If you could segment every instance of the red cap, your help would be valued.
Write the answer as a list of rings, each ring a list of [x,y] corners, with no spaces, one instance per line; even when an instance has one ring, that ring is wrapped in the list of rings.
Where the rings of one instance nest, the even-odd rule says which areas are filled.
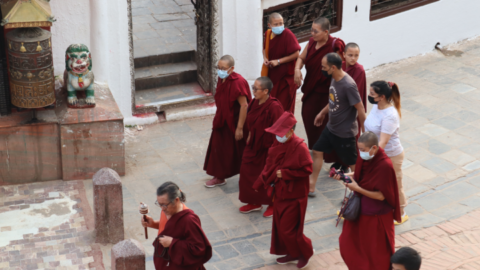
[[[281,137],[285,136],[293,127],[297,122],[293,114],[292,113],[287,111],[283,113],[279,119],[269,128],[265,129],[265,131]]]

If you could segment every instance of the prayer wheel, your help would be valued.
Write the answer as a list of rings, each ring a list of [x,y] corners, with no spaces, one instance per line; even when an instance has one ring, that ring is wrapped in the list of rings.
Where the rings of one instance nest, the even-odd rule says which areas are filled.
[[[9,63],[9,71],[11,98],[13,105],[20,108],[30,108],[28,109],[47,107],[55,102],[55,96],[53,64],[51,41],[51,33],[38,27],[32,27],[28,28],[18,28],[7,33],[6,38]]]

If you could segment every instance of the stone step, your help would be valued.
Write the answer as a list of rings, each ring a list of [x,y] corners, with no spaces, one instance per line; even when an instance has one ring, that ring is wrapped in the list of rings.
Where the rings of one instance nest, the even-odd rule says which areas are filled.
[[[136,69],[146,67],[165,64],[177,63],[189,61],[195,61],[195,50],[190,51],[176,52],[167,54],[155,55],[151,55],[143,57],[136,57],[134,60],[134,65]]]
[[[191,61],[185,61],[187,62],[172,63],[152,66],[140,68],[135,68],[135,87],[136,91],[141,91],[149,89],[169,86],[194,82],[197,80],[197,67],[195,62]]]
[[[135,113],[141,113],[160,112],[169,109],[195,105],[211,103],[214,99],[211,93],[205,93],[197,82],[167,86],[148,89],[135,92],[136,106]]]

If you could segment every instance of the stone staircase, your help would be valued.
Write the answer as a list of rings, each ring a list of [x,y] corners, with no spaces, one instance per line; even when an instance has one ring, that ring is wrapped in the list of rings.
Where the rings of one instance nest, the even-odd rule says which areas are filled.
[[[136,105],[135,114],[156,113],[162,113],[167,116],[169,110],[178,111],[184,109],[188,110],[194,107],[199,107],[210,106],[214,101],[213,97],[211,93],[206,93],[197,82],[197,67],[195,61],[195,50],[158,55],[154,55],[135,58],[135,97]]]

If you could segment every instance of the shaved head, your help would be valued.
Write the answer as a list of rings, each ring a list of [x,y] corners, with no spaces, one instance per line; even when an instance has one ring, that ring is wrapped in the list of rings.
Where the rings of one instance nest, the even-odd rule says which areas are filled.
[[[328,19],[324,17],[320,17],[316,19],[315,19],[313,23],[319,25],[323,31],[328,31],[330,32],[331,25],[329,19]]]
[[[351,43],[346,44],[344,51],[346,52],[349,48],[358,49],[360,51],[359,45],[355,43],[351,42]]]
[[[225,55],[220,58],[220,61],[226,61],[230,68],[231,67],[235,65],[235,61],[233,57],[230,55]]]
[[[273,87],[273,84],[270,78],[268,77],[260,77],[256,79],[260,84],[262,90],[264,89],[268,89],[268,90],[269,95]]]
[[[282,15],[280,13],[275,12],[271,14],[270,14],[268,18],[268,21],[270,24],[273,19],[277,19],[281,18],[283,19]]]
[[[372,132],[365,132],[359,137],[358,142],[359,143],[363,143],[365,146],[366,147],[370,148],[375,145],[376,146],[378,147],[379,145],[378,137]]]

